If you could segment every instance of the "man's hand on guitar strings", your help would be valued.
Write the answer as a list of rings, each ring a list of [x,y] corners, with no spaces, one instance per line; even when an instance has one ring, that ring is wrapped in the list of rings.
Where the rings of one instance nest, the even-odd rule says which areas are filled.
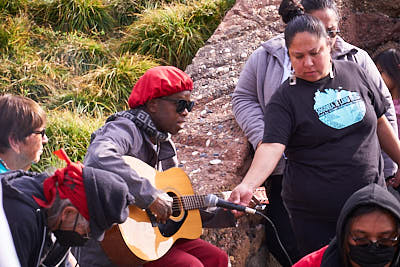
[[[172,214],[172,210],[173,198],[171,197],[166,193],[162,193],[160,194],[159,194],[157,199],[149,206],[150,211],[154,214],[158,222],[160,223],[160,222],[165,224],[168,219],[171,215]]]

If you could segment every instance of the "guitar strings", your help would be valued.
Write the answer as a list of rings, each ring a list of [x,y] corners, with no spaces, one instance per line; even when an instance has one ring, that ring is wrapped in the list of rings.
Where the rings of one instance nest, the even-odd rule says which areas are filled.
[[[204,199],[207,195],[190,195],[186,196],[181,196],[183,197],[176,196],[172,196],[173,200],[172,208],[172,212],[175,212],[183,210],[190,210],[205,207]]]

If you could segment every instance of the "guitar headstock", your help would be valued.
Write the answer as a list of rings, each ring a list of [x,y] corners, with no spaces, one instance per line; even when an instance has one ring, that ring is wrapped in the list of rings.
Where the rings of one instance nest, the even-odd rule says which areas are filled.
[[[267,196],[265,187],[259,187],[254,190],[252,198],[249,205],[254,207],[258,205],[264,205],[269,204],[269,201]]]
[[[269,204],[269,201],[267,196],[265,187],[259,187],[255,189],[251,201],[250,199],[249,207],[252,208],[260,209],[264,209],[266,204]],[[227,200],[229,197],[231,193],[231,191],[223,191],[225,192],[221,192],[220,194],[224,200]]]

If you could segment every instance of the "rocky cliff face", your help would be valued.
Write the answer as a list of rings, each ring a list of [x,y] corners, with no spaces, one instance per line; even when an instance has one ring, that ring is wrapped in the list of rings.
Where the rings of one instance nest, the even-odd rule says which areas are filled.
[[[231,110],[231,96],[242,68],[249,55],[263,42],[283,31],[284,27],[278,14],[279,0],[237,0],[236,4],[227,14],[225,18],[214,34],[198,52],[191,65],[185,71],[194,79],[193,97],[197,103],[193,111],[189,114],[186,127],[175,139],[181,166],[190,177],[195,191],[202,194],[230,190],[241,181],[249,162],[247,155],[247,140],[236,123]],[[400,0],[387,1],[381,0],[371,1],[365,0],[337,0],[342,16],[341,35],[350,42],[365,49],[371,53],[388,46],[399,46],[400,32]],[[263,243],[264,229],[261,219],[253,216],[247,216],[238,220],[238,228],[218,230],[204,230],[203,238],[224,249],[230,256],[232,266],[279,266],[269,254]]]
[[[398,0],[389,1],[381,0],[372,1],[366,0],[339,0],[338,3],[342,17],[342,20],[340,24],[342,32],[342,36],[349,42],[369,52],[372,57],[384,49],[391,47],[395,47],[400,48],[400,1]]]

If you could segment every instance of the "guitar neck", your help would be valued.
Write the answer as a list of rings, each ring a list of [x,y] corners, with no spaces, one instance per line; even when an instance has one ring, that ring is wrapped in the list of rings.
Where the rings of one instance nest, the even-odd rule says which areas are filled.
[[[179,201],[175,202],[174,200],[174,206],[183,206],[181,207],[185,210],[191,210],[195,209],[206,208],[208,207],[205,202],[205,197],[206,199],[207,195],[185,195],[187,196],[182,196],[178,199],[180,199],[180,203]],[[219,197],[223,197],[223,194],[219,193],[214,195],[216,195]]]
[[[205,203],[205,199],[206,195],[189,195],[185,196],[181,196],[180,199],[180,204],[179,202],[175,204],[180,206],[185,210],[190,210],[203,208],[207,207]]]

